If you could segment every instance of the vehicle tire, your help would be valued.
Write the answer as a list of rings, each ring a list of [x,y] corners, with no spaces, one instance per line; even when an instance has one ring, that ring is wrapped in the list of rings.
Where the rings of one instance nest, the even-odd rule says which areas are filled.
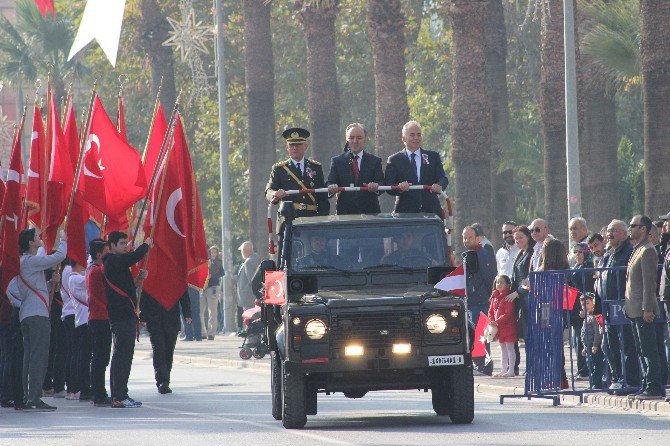
[[[449,406],[450,396],[447,381],[449,377],[443,376],[433,382],[431,390],[433,408],[436,414],[440,416],[445,416],[449,415]]]
[[[265,350],[261,348],[255,348],[252,353],[254,358],[257,359],[262,359],[266,354]]]
[[[472,366],[470,364],[457,366],[449,367],[448,393],[449,397],[447,402],[448,414],[454,424],[468,424],[472,422],[474,418],[474,382]]]
[[[240,350],[239,355],[241,359],[246,360],[250,359],[252,355],[252,350],[248,348],[245,347]]]
[[[294,373],[287,372],[284,365],[282,371],[283,384],[281,393],[282,399],[282,424],[287,429],[299,429],[304,427],[306,423],[306,387],[305,376],[303,373],[293,372]]]
[[[270,352],[271,366],[271,386],[272,408],[272,415],[275,420],[282,420],[282,374],[281,359],[277,351]]]

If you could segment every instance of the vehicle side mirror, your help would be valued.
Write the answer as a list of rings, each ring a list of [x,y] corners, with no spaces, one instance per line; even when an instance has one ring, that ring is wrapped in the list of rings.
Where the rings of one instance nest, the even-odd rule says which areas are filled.
[[[259,270],[261,270],[263,274],[263,277],[266,271],[274,271],[277,269],[275,260],[270,259],[265,260],[261,261],[259,268]]]
[[[474,274],[478,273],[479,269],[478,259],[477,255],[477,251],[471,250],[463,253],[463,263],[465,264],[466,274]]]
[[[446,267],[439,266],[435,267],[431,267],[427,268],[428,284],[433,285],[437,284],[438,282],[455,269],[455,267]]]

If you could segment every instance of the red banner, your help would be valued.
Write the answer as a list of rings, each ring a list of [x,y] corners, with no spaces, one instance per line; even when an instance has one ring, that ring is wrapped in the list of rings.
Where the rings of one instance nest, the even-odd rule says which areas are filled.
[[[264,300],[266,304],[277,305],[283,305],[286,301],[286,277],[284,271],[265,271],[265,295]]]

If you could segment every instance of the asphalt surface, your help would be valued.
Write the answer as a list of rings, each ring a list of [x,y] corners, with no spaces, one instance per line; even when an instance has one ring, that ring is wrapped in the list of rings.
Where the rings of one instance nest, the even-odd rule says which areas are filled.
[[[0,440],[3,445],[48,444],[243,444],[248,442],[278,445],[295,445],[297,441],[315,444],[377,444],[381,445],[436,444],[573,444],[580,436],[589,435],[589,444],[605,444],[616,438],[617,442],[638,443],[644,439],[652,444],[663,444],[667,439],[670,417],[605,411],[595,414],[588,409],[571,406],[552,407],[548,402],[513,401],[500,407],[496,398],[477,394],[475,423],[465,426],[452,425],[447,418],[435,416],[431,409],[429,394],[418,392],[380,392],[358,400],[349,400],[339,395],[320,398],[320,414],[310,418],[305,430],[287,431],[269,415],[268,375],[266,371],[177,363],[173,375],[173,395],[158,395],[152,382],[152,371],[149,359],[137,359],[134,365],[130,388],[133,397],[144,402],[144,408],[122,410],[93,407],[88,403],[46,399],[60,408],[54,413],[22,413],[5,408],[0,414]]]
[[[544,444],[667,444],[670,432],[670,416],[661,413],[598,409],[568,403],[554,408],[549,401],[510,400],[501,406],[496,395],[476,393],[475,422],[470,425],[452,425],[447,417],[438,417],[432,411],[429,393],[414,391],[372,393],[360,400],[350,400],[341,395],[319,396],[319,414],[309,418],[304,430],[286,430],[270,416],[269,371],[266,367],[230,367],[176,362],[172,376],[173,395],[159,395],[154,384],[151,360],[140,343],[129,386],[131,396],[145,404],[139,409],[95,408],[88,403],[49,398],[44,400],[59,407],[52,413],[21,412],[0,408],[0,445],[107,445],[238,444],[293,445],[300,443],[315,445],[344,444],[378,445],[497,444],[503,445]],[[178,353],[189,349],[213,349],[215,341],[209,344],[196,343],[186,348],[180,343]]]

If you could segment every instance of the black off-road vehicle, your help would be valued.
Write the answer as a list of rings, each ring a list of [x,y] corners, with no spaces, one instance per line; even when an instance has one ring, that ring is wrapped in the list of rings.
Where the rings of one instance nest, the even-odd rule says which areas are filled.
[[[282,305],[264,305],[263,318],[271,354],[272,415],[287,428],[303,428],[308,416],[317,414],[317,394],[340,392],[350,398],[361,398],[370,390],[431,389],[433,410],[439,415],[448,415],[455,424],[471,423],[474,415],[473,373],[470,353],[471,335],[464,299],[435,289],[433,285],[445,274],[452,270],[443,222],[432,214],[382,214],[375,216],[335,216],[300,218],[293,220],[291,207],[285,206],[280,212],[284,219],[278,261],[265,260],[260,271],[283,270],[286,275],[286,303]]]

